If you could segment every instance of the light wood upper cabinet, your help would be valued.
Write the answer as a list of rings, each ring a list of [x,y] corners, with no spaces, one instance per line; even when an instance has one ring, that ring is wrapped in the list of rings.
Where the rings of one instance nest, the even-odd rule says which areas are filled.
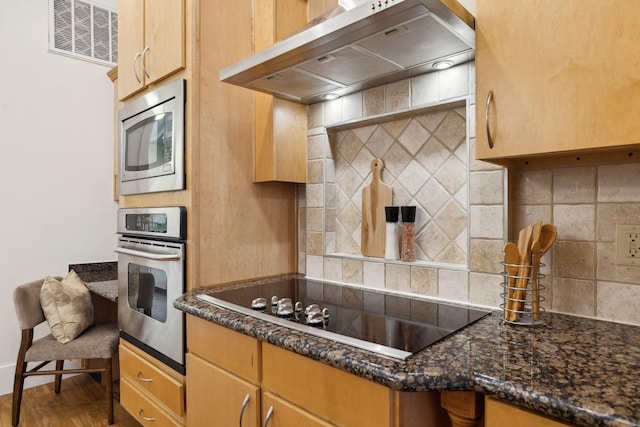
[[[281,181],[285,182],[306,183],[306,142],[307,120],[306,106],[261,93],[256,93],[255,112],[256,117],[255,132],[255,182]],[[307,23],[307,2],[303,0],[262,0],[255,3],[255,50],[258,52],[285,38],[301,28]]]
[[[476,111],[476,158],[509,165],[510,159],[566,154],[568,159],[576,159],[576,154],[590,154],[604,150],[612,153],[640,148],[640,121],[637,117],[640,107],[640,62],[640,32],[636,30],[640,24],[640,11],[635,0],[567,0],[560,2],[549,0],[514,2],[506,0],[477,0],[476,39],[477,106]],[[494,146],[489,148],[486,117]],[[487,114],[487,99],[491,90],[493,95]]]
[[[119,20],[118,24],[119,40],[119,64],[118,97],[121,100],[137,92],[169,75],[185,67],[185,9],[184,0],[120,0],[119,5]]]

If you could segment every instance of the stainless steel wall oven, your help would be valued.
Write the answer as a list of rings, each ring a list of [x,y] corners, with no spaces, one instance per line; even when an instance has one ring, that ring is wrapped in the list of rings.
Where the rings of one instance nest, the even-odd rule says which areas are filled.
[[[185,374],[185,328],[184,313],[173,307],[173,301],[185,292],[186,209],[182,207],[165,207],[161,208],[131,208],[119,209],[117,221],[118,243],[115,250],[118,254],[118,320],[121,337],[135,345],[169,366],[181,373]]]

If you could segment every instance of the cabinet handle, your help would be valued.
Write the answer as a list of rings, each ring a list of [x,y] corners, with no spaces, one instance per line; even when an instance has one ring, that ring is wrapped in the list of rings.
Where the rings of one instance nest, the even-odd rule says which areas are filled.
[[[490,90],[487,96],[486,105],[485,115],[486,131],[489,148],[491,149],[494,147],[494,143],[491,134],[489,120],[489,111],[491,103],[493,96],[493,92],[494,91]]]
[[[145,382],[153,382],[153,379],[151,378],[147,378],[142,376],[142,372],[140,370],[137,374],[137,378],[142,381]]]
[[[133,69],[134,75],[139,84],[140,82],[141,84],[141,80],[137,72],[136,65],[137,62],[143,53],[139,52],[135,55],[133,63]]]
[[[250,400],[250,396],[248,393],[245,397],[241,407],[239,421],[239,426],[242,427],[242,422],[244,413],[248,404]]]
[[[150,75],[148,72],[146,68],[146,61],[145,56],[146,58],[146,53],[150,50],[150,46],[146,46],[141,55],[142,55],[141,59],[143,71],[147,79],[151,78],[150,77]]]
[[[142,407],[139,411],[139,415],[143,420],[148,421],[154,421],[157,420],[153,417],[147,417],[143,415],[143,410]]]
[[[267,427],[269,423],[272,416],[273,416],[274,410],[273,406],[272,405],[269,409],[264,422],[263,427]]]

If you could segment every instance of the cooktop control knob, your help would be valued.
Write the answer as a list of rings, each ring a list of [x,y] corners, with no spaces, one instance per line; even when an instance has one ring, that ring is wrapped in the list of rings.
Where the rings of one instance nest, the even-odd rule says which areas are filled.
[[[309,316],[311,314],[316,312],[320,313],[321,311],[318,305],[319,304],[311,304],[305,308],[305,315]]]
[[[282,317],[290,317],[292,316],[294,311],[293,304],[290,298],[283,298],[279,300],[278,299],[276,312],[277,316]]]
[[[296,313],[299,313],[303,311],[302,307],[302,303],[299,301],[297,301],[294,306],[294,309]]]
[[[275,314],[277,311],[277,306],[279,298],[275,295],[271,297],[271,312]]]
[[[322,313],[319,311],[314,311],[307,315],[306,322],[308,325],[318,327],[322,327],[324,323],[324,319]]]
[[[265,298],[256,298],[252,300],[251,307],[253,310],[262,311],[266,310],[266,308],[267,302]]]

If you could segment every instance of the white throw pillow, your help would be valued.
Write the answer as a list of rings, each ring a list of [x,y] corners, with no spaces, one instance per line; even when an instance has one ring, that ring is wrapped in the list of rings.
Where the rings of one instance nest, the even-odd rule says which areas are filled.
[[[40,294],[40,302],[52,334],[62,344],[69,342],[78,336],[87,328],[92,325],[94,320],[93,315],[94,313],[90,291],[85,284],[72,269],[61,282],[54,278],[47,276],[44,281]]]

